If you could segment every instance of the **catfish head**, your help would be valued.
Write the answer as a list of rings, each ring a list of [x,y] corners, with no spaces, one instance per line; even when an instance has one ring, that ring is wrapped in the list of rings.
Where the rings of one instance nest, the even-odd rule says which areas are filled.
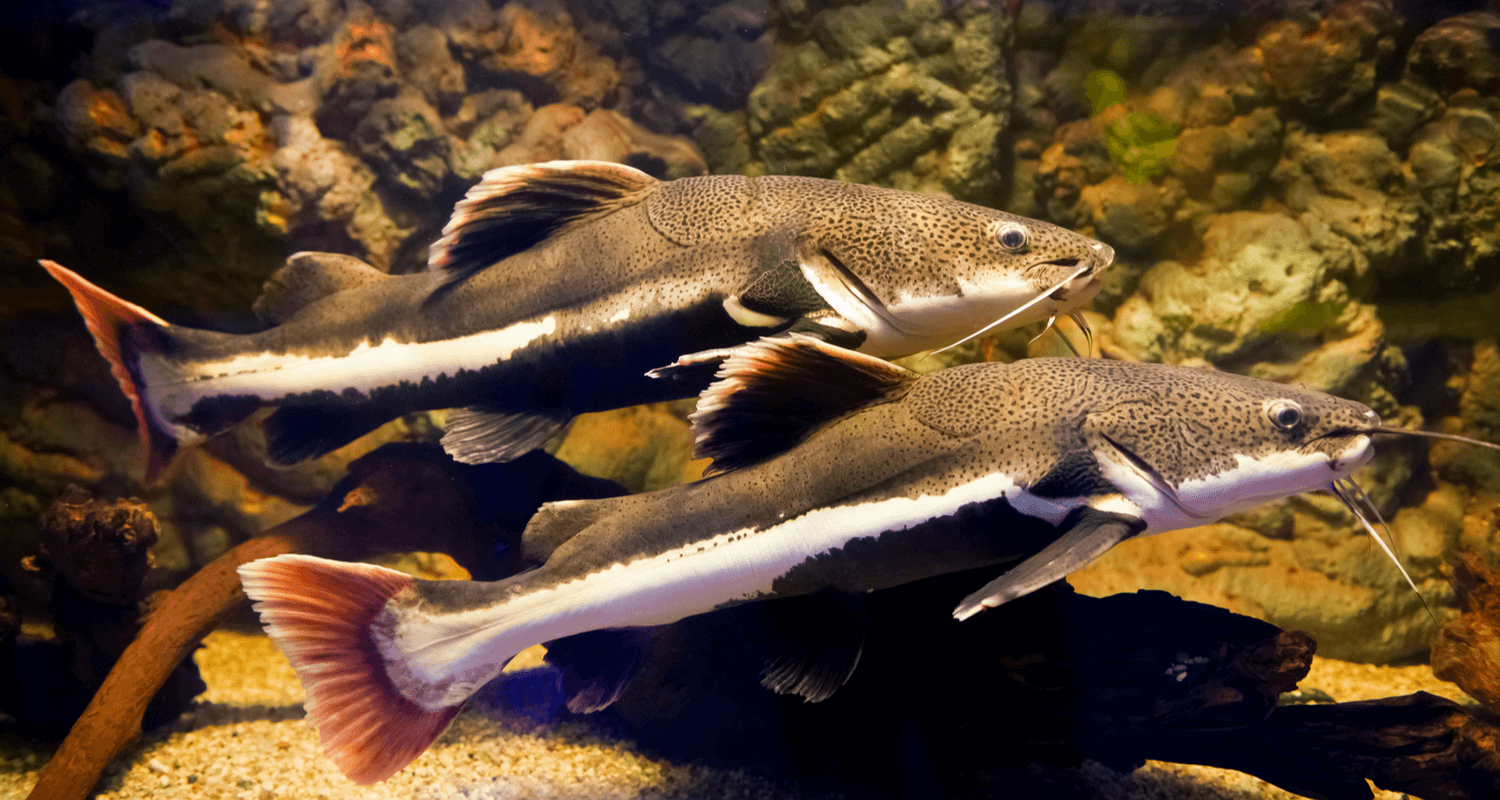
[[[866,334],[859,351],[881,357],[898,356],[951,345],[1003,322],[1006,328],[1073,313],[1100,292],[1102,272],[1111,264],[1115,253],[1108,245],[1056,225],[938,196],[860,187],[829,198],[830,202],[806,207],[810,215],[797,240],[797,259],[802,275],[833,311]]]
[[[1162,374],[1165,380],[1137,387],[1133,397],[1111,398],[1086,415],[1081,430],[1106,479],[1120,490],[1127,511],[1146,521],[1145,533],[1204,524],[1264,503],[1310,491],[1325,490],[1346,479],[1373,456],[1371,434],[1381,426],[1378,414],[1363,404],[1321,393],[1225,373],[1186,371]]]

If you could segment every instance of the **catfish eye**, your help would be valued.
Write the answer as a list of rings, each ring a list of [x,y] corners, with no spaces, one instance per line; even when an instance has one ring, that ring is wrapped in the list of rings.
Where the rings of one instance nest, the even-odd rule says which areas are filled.
[[[1295,429],[1301,425],[1304,419],[1304,413],[1302,407],[1294,401],[1282,399],[1271,402],[1267,408],[1267,414],[1274,425],[1283,430],[1290,431]]]
[[[1004,222],[996,225],[993,230],[997,241],[1007,250],[1016,251],[1020,250],[1026,246],[1029,240],[1029,233],[1023,225],[1015,222]]]

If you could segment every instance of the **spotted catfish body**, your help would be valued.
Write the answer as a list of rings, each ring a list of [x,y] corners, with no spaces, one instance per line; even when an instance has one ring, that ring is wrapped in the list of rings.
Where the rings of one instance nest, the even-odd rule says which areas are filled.
[[[356,781],[380,780],[422,751],[466,698],[523,648],[543,641],[567,663],[590,650],[575,643],[604,631],[659,625],[726,606],[772,598],[815,598],[825,590],[857,594],[982,565],[1022,562],[963,602],[955,614],[963,618],[1057,580],[1127,537],[1204,523],[1258,503],[1329,486],[1368,460],[1374,413],[1356,402],[1240,376],[1186,368],[1085,359],[1041,359],[957,367],[922,377],[804,336],[765,339],[735,351],[699,404],[699,451],[725,472],[702,481],[648,494],[545,505],[523,534],[523,549],[537,568],[501,582],[427,582],[371,567],[289,555],[241,567],[245,588],[309,689],[309,719],[321,730],[330,756]],[[823,698],[846,679],[858,658],[810,657],[767,674],[774,688]],[[603,669],[595,651],[592,666],[563,665],[585,677],[569,705],[586,710],[608,704],[625,685],[632,658]],[[357,738],[389,745],[377,756],[342,744]],[[356,660],[356,652],[380,653],[379,659]]]
[[[552,162],[493,170],[458,206],[424,274],[389,276],[343,255],[301,253],[272,279],[256,310],[275,327],[247,336],[175,327],[48,261],[43,264],[69,288],[136,409],[155,472],[178,445],[218,434],[262,405],[278,406],[266,423],[271,459],[286,463],[321,454],[400,414],[419,409],[454,408],[444,446],[463,462],[506,461],[544,441],[577,413],[693,395],[705,388],[724,349],[772,332],[802,331],[880,358],[899,356],[950,343],[1032,302],[1010,325],[1068,313],[1094,296],[1114,252],[1104,244],[1049,224],[940,197],[811,178],[716,176],[662,182],[629,167],[599,162]],[[654,380],[646,371],[665,366],[672,377]]]

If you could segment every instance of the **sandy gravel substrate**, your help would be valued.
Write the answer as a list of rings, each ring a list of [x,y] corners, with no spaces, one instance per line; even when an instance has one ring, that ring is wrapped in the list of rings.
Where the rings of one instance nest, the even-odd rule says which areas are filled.
[[[271,800],[278,797],[317,800],[408,798],[516,799],[571,798],[810,798],[819,796],[741,772],[665,762],[642,755],[630,745],[572,725],[552,725],[529,733],[516,732],[527,727],[476,712],[465,712],[431,750],[387,782],[368,788],[352,784],[321,757],[316,735],[303,721],[302,690],[287,662],[265,636],[220,631],[211,635],[196,656],[208,688],[195,708],[170,729],[153,734],[114,762],[95,797],[101,800],[140,798]],[[977,786],[978,797],[1098,797],[1110,800],[1240,800],[1296,797],[1256,779],[1225,770],[1153,762],[1134,773],[1123,776],[1095,764],[1043,776],[1016,771],[995,777],[993,793]],[[1341,701],[1369,699],[1421,690],[1471,703],[1454,685],[1437,680],[1426,666],[1384,667],[1318,659],[1302,688],[1319,688]],[[0,738],[0,798],[25,798],[51,750],[11,737]],[[1397,800],[1404,795],[1376,791],[1379,800]]]

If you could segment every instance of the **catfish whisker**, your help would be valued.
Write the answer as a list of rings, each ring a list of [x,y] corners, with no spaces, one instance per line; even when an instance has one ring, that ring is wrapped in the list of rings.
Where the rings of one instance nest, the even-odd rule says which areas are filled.
[[[1054,331],[1056,336],[1065,344],[1075,357],[1084,357],[1071,340],[1063,331],[1061,327],[1055,326],[1057,316],[1055,313],[1049,318],[1045,328],[1027,343],[1035,342],[1049,331]]]
[[[1033,298],[990,324],[947,346],[931,352],[929,355],[935,355],[946,351],[982,335],[994,328],[1004,323],[1050,296],[1054,292],[1063,288],[1077,278],[1095,267],[1091,262],[1085,262],[1061,281],[1050,288],[1038,294]]]
[[[1048,318],[1047,322],[1042,331],[1035,336],[1028,340],[1028,344],[1034,343],[1049,331],[1052,330],[1058,316],[1055,313]]]
[[[1086,318],[1080,310],[1075,309],[1068,315],[1075,323],[1083,334],[1085,339],[1086,349],[1086,355],[1092,356],[1093,351],[1093,338],[1092,331],[1088,323]]]
[[[1075,357],[1085,357],[1074,344],[1068,336],[1059,327],[1056,331],[1057,337],[1061,339]]]
[[[1413,436],[1455,441],[1496,450],[1500,450],[1500,444],[1497,444],[1459,435],[1429,431],[1403,428],[1385,425],[1378,425],[1365,428],[1362,432],[1377,434]]]
[[[1438,624],[1438,620],[1413,580],[1394,552],[1393,543],[1389,544],[1378,533],[1356,501],[1361,500],[1386,531],[1387,537],[1391,536],[1389,529],[1376,507],[1366,493],[1351,479],[1346,478],[1329,484],[1329,491],[1338,498],[1371,536],[1396,567],[1416,595],[1434,624]]]

